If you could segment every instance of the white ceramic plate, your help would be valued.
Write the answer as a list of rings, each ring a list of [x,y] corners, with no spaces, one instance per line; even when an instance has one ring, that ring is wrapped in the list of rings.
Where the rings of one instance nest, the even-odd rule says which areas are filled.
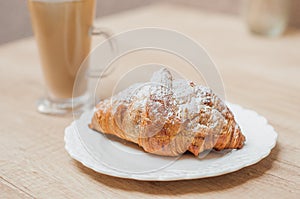
[[[121,141],[113,137],[108,137],[105,135],[94,131],[88,128],[92,115],[92,111],[84,113],[81,118],[75,121],[65,129],[65,148],[72,157],[86,166],[98,172],[112,176],[140,180],[165,181],[202,178],[216,176],[236,171],[242,168],[256,163],[268,155],[276,143],[277,135],[272,126],[270,126],[265,118],[259,115],[254,111],[245,109],[237,105],[227,103],[234,114],[246,138],[245,146],[241,150],[237,150],[218,152],[212,151],[203,158],[197,158],[191,155],[187,154],[177,158],[171,158],[154,155],[145,152],[140,148],[133,144]]]

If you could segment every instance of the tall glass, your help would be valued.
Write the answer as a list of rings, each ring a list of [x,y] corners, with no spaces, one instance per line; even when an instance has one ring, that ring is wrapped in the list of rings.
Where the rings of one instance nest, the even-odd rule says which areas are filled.
[[[77,91],[73,93],[74,82],[76,77],[77,72],[81,64],[88,55],[90,51],[91,41],[91,36],[93,32],[93,23],[95,11],[95,0],[28,0],[28,6],[30,11],[32,24],[33,29],[38,46],[43,73],[47,89],[47,95],[38,101],[38,111],[42,113],[53,114],[66,114],[72,111],[72,107],[79,108],[87,101],[87,81],[81,81],[81,85],[76,87]],[[108,35],[103,32],[97,32],[97,34]]]
[[[278,36],[283,33],[287,25],[289,17],[290,5],[290,0],[246,0],[245,5],[244,13],[246,20],[246,22],[250,31],[256,34],[268,36]]]

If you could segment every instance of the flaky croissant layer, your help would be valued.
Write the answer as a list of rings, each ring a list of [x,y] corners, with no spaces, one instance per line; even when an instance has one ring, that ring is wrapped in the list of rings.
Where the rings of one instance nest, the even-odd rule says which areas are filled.
[[[232,113],[221,99],[216,95],[208,87],[199,86],[185,80],[173,80],[171,73],[166,69],[161,69],[153,74],[150,82],[137,84],[133,85],[127,89],[110,98],[100,101],[93,116],[90,128],[103,133],[112,134],[121,138],[137,144],[150,153],[167,156],[177,156],[189,151],[197,157],[202,151],[213,149],[217,150],[230,149],[239,149],[244,146],[245,138],[236,122]]]

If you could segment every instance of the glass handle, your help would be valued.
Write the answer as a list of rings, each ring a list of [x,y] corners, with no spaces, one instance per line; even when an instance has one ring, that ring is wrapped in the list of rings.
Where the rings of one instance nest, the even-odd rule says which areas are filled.
[[[100,28],[98,27],[92,26],[90,30],[90,35],[93,36],[102,36],[106,39],[108,40],[110,48],[112,52],[117,52],[116,44],[115,43],[111,37],[113,36],[112,32],[104,28]],[[102,73],[103,69],[95,69],[91,70],[92,69],[88,70],[87,75],[90,78],[99,78],[99,75]],[[113,69],[106,71],[105,74],[102,74],[102,77],[104,77],[110,74],[113,70]]]
[[[112,33],[108,30],[103,28],[99,28],[94,26],[92,26],[90,30],[90,35],[101,36],[101,35],[107,39],[111,37],[112,35]]]

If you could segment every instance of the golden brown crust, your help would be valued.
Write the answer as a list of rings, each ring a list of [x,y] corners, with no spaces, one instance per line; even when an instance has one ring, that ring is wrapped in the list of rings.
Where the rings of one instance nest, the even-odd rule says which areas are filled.
[[[241,149],[244,144],[245,138],[236,122],[232,113],[221,99],[216,96],[211,90],[205,87],[173,81],[170,72],[165,69],[154,74],[154,84],[141,84],[133,86],[119,94],[108,99],[99,102],[89,127],[93,129],[104,133],[116,135],[121,138],[137,144],[143,148],[146,152],[168,156],[176,156],[188,151],[197,156],[202,152],[206,150]],[[184,91],[176,89],[183,86]]]

